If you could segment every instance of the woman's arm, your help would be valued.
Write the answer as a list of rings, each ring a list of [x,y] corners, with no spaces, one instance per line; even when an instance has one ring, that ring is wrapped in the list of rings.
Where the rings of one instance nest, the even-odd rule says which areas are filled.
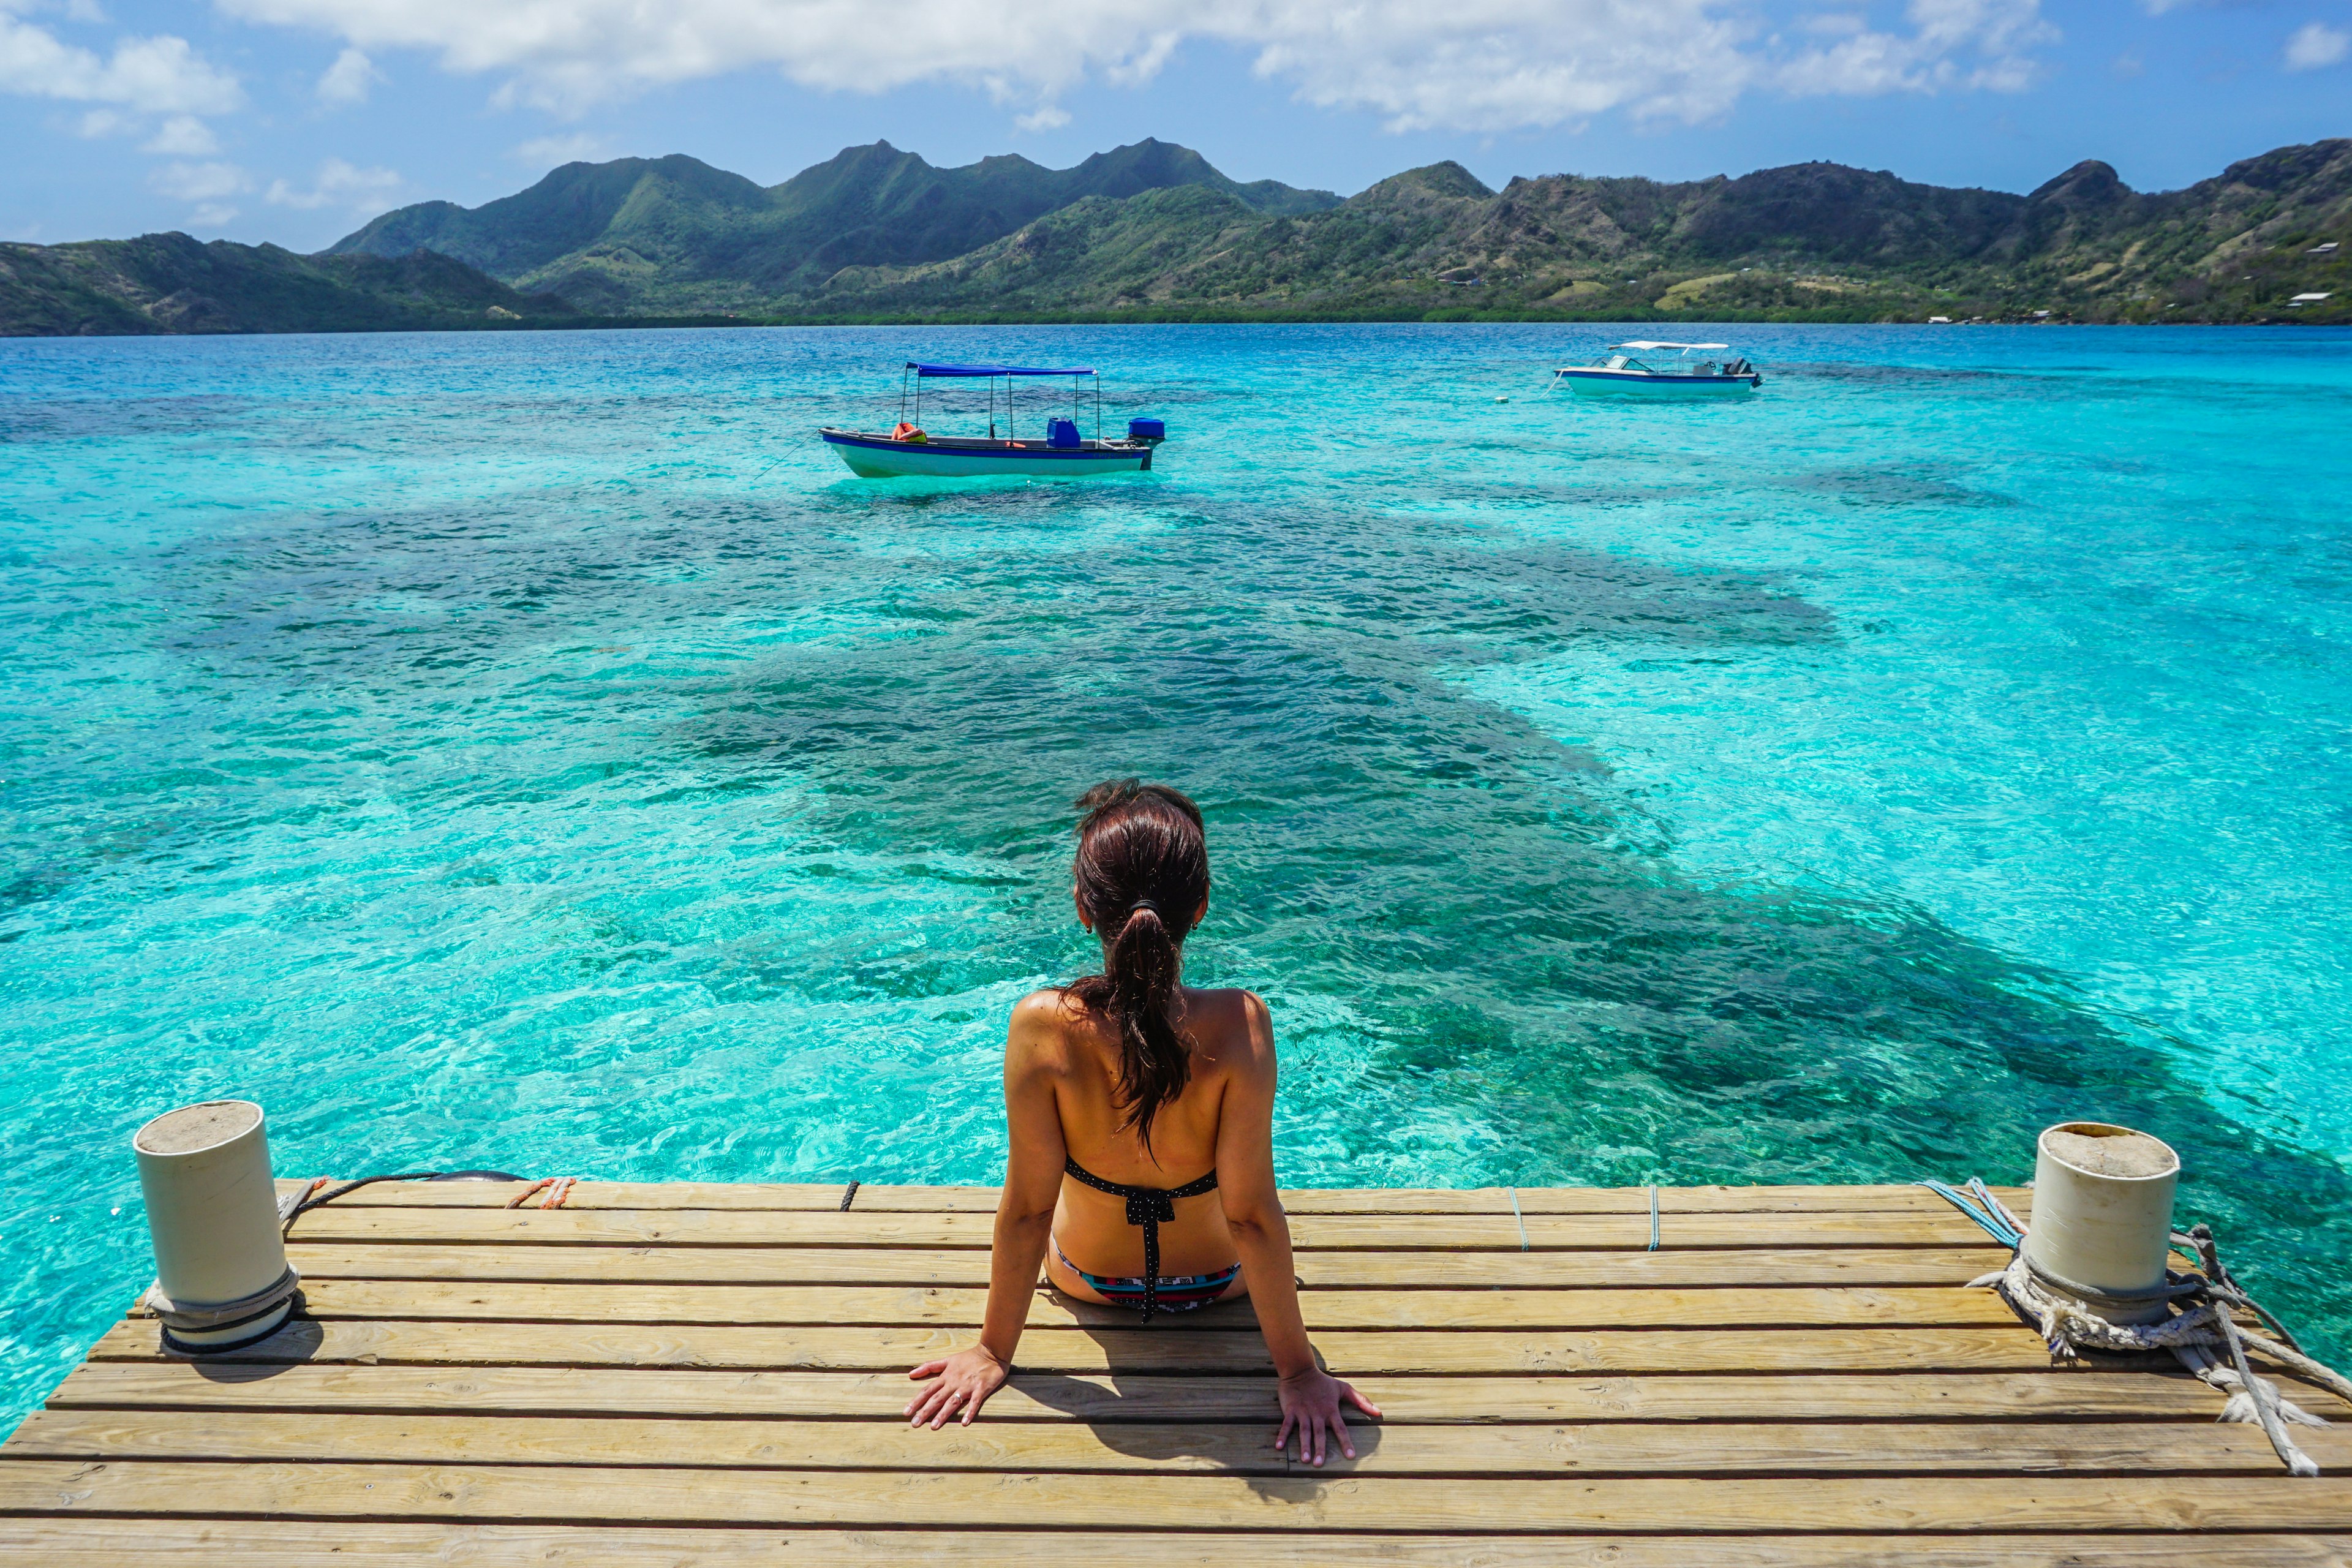
[[[1275,1363],[1283,1420],[1273,1445],[1281,1449],[1296,1430],[1298,1458],[1323,1464],[1328,1436],[1348,1458],[1356,1457],[1343,1411],[1348,1405],[1378,1418],[1379,1409],[1349,1384],[1328,1374],[1319,1365],[1303,1323],[1286,1218],[1279,1201],[1271,1148],[1271,1122],[1276,1077],[1270,1016],[1258,996],[1244,994],[1250,1047],[1234,1061],[1220,1109],[1217,1156],[1218,1188],[1260,1326]]]
[[[1058,1034],[1052,1017],[1061,1000],[1055,994],[1038,994],[1016,1006],[1008,1034],[1004,1081],[1010,1147],[1008,1167],[994,1223],[987,1307],[978,1346],[924,1364],[908,1374],[915,1380],[937,1379],[915,1396],[905,1411],[913,1425],[937,1428],[960,1411],[962,1424],[970,1425],[982,1405],[1007,1379],[1038,1282],[1060,1188],[1066,1153],[1049,1058]]]

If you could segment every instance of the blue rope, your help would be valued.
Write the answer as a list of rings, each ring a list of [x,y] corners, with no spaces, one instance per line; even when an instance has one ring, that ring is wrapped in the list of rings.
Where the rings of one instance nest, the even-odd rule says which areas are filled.
[[[1943,1183],[1930,1179],[1916,1182],[1953,1205],[2002,1245],[2014,1250],[2021,1245],[2024,1234],[2009,1218],[2005,1208],[1979,1178],[1971,1177],[1967,1184],[1967,1194]]]

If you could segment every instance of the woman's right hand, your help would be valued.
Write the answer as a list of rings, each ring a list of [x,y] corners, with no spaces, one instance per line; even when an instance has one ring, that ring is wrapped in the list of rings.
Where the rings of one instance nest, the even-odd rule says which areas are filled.
[[[1278,1381],[1277,1389],[1283,1419],[1273,1446],[1282,1450],[1295,1429],[1297,1436],[1297,1458],[1310,1461],[1318,1468],[1325,1463],[1328,1438],[1333,1440],[1345,1458],[1356,1458],[1344,1413],[1349,1404],[1364,1415],[1378,1419],[1381,1412],[1352,1386],[1315,1366]]]
[[[914,1398],[904,1412],[915,1427],[929,1424],[935,1431],[961,1409],[961,1424],[970,1426],[984,1401],[1009,1379],[1009,1365],[981,1345],[947,1358],[924,1363],[908,1373],[913,1380],[937,1379]]]

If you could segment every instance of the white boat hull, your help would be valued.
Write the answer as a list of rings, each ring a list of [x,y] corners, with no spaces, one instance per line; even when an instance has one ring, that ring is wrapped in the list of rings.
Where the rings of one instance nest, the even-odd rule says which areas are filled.
[[[1621,395],[1673,398],[1744,396],[1760,386],[1761,375],[1673,375],[1597,369],[1578,369],[1559,371],[1559,378],[1570,384],[1576,395]]]
[[[1050,447],[1042,443],[939,438],[923,442],[897,441],[883,436],[826,428],[820,434],[855,475],[871,479],[913,477],[960,478],[1003,476],[1072,479],[1150,469],[1152,447],[1142,442],[1087,440],[1076,447]]]

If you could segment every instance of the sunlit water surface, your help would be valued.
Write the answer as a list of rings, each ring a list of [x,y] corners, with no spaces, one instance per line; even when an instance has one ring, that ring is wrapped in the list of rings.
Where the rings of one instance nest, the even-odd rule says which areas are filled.
[[[1737,406],[1653,406],[1540,396],[1549,366],[1605,342],[1604,331],[1509,326],[566,333],[0,343],[0,1102],[12,1174],[0,1212],[0,1422],[34,1405],[148,1277],[129,1133],[159,1109],[231,1093],[266,1103],[281,1174],[473,1165],[631,1179],[992,1181],[1002,1163],[998,1042],[1012,1001],[1089,961],[1066,892],[1071,795],[1108,774],[1176,781],[1208,810],[1218,886],[1190,972],[1268,998],[1286,1059],[1276,1150],[1288,1183],[1449,1184],[2023,1179],[2038,1126],[2088,1114],[2148,1126],[2185,1152],[2184,1215],[2214,1219],[2264,1290],[2334,1350],[2352,1340],[2352,573],[2341,482],[2352,461],[2344,332],[1740,328],[1769,383]],[[854,480],[813,437],[817,424],[894,421],[899,363],[914,355],[1098,363],[1110,422],[1157,413],[1172,431],[1152,475],[1071,485]],[[933,431],[977,430],[983,416],[926,405]]]

